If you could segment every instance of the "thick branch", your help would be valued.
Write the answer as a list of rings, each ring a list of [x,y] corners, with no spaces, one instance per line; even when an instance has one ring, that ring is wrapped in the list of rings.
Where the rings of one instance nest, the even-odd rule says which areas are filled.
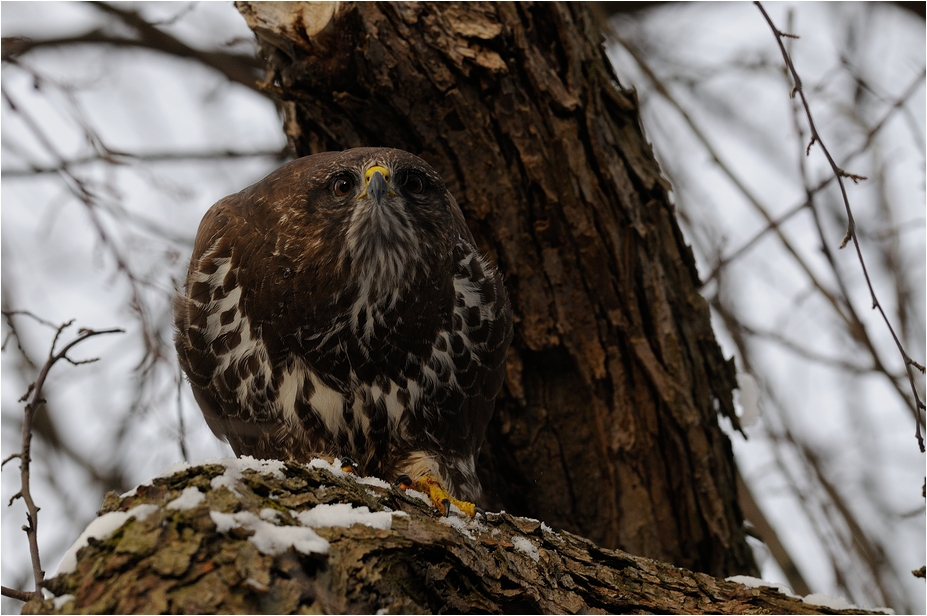
[[[31,600],[22,613],[88,612],[93,613],[305,613],[374,613],[382,609],[390,613],[484,612],[495,613],[844,613],[813,605],[767,588],[752,588],[598,546],[566,531],[556,532],[539,521],[491,512],[484,521],[440,517],[430,504],[375,479],[358,479],[318,460],[310,467],[257,460],[219,460],[159,478],[121,499],[110,492],[101,511],[104,516],[131,515],[119,528],[80,549],[74,571],[48,581],[47,586],[58,595],[73,594],[73,602]],[[320,540],[310,539],[309,523]]]

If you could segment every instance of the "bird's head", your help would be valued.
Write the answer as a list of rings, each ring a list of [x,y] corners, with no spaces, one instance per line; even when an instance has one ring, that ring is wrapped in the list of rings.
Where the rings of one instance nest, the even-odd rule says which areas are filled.
[[[460,233],[468,235],[459,208],[438,173],[425,161],[405,151],[387,148],[359,148],[338,152],[327,152],[301,158],[286,165],[257,184],[272,182],[274,197],[257,206],[272,209],[267,219],[274,221],[279,251],[300,259],[309,267],[346,268],[357,281],[367,280],[381,288],[400,288],[416,275],[447,261]]]

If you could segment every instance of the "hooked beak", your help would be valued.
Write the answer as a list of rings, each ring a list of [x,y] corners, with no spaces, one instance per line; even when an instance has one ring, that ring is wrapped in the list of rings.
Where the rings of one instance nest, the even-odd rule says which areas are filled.
[[[379,204],[384,196],[388,193],[390,175],[389,170],[384,167],[376,164],[365,171],[365,192]]]

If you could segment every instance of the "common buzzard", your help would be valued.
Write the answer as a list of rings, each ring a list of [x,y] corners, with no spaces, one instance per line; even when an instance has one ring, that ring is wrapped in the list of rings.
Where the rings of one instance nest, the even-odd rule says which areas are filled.
[[[288,163],[255,184],[214,204],[199,226],[185,287],[175,303],[176,349],[207,423],[216,435],[228,440],[236,454],[306,462],[315,455],[350,456],[362,473],[394,481],[406,474],[446,512],[446,497],[472,515],[472,504],[482,493],[475,464],[502,380],[507,350],[512,337],[512,310],[499,273],[478,252],[458,205],[435,170],[418,157],[397,149],[360,148],[308,156]]]

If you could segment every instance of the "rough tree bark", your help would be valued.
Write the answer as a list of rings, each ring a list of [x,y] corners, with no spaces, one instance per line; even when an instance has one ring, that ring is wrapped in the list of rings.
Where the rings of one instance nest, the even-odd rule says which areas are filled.
[[[599,546],[565,531],[559,532],[536,520],[491,512],[486,519],[440,518],[430,503],[376,480],[359,480],[323,463],[313,466],[250,461],[230,460],[208,463],[161,477],[121,498],[110,492],[104,503],[96,537],[78,552],[73,571],[48,580],[47,587],[58,597],[27,602],[22,613],[266,613],[270,614],[367,613],[634,613],[803,614],[858,613],[809,604],[766,587],[753,588]],[[345,527],[330,525],[336,516],[342,523],[353,515],[369,521]]]
[[[737,502],[734,464],[729,440],[718,426],[719,411],[737,425],[733,407],[734,365],[723,357],[712,332],[707,304],[699,294],[694,260],[676,222],[667,187],[641,128],[635,92],[622,89],[605,55],[598,29],[583,3],[342,3],[334,5],[242,2],[237,5],[256,34],[270,71],[265,87],[284,103],[286,131],[298,155],[359,146],[392,146],[423,156],[441,173],[463,209],[481,249],[492,256],[506,276],[517,317],[506,381],[479,465],[490,508],[535,517],[612,547],[716,575],[756,572]]]

